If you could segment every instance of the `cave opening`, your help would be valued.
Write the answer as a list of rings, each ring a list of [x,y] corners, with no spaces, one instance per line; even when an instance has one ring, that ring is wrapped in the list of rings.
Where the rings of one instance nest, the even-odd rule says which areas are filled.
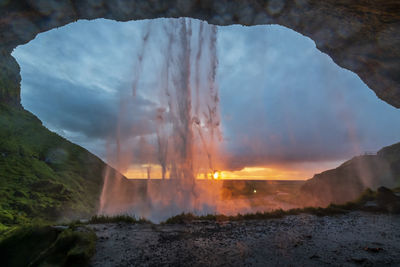
[[[237,180],[305,180],[324,170],[335,167],[350,157],[376,151],[381,147],[398,141],[400,126],[399,111],[378,99],[356,75],[339,67],[326,55],[317,50],[312,40],[282,26],[260,26],[246,27],[235,25],[218,28],[215,45],[218,63],[215,81],[219,89],[219,99],[221,138],[220,144],[223,155],[218,153],[218,158],[223,158],[219,165],[202,172],[199,179],[218,178]],[[80,21],[39,35],[27,44],[19,47],[12,53],[21,67],[21,95],[22,105],[41,119],[47,128],[84,147],[107,162],[128,178],[139,179],[147,178],[158,179],[164,176],[160,162],[157,143],[157,117],[160,111],[160,88],[166,85],[162,70],[165,59],[166,36],[164,30],[167,19],[148,21],[117,22],[100,19],[93,21]],[[187,32],[185,39],[194,46],[187,48],[191,72],[188,81],[193,88],[196,69],[194,57],[199,53],[200,33],[201,21],[187,19],[192,25],[190,36]],[[229,213],[232,204],[220,206],[213,201],[209,203],[205,201],[198,210]],[[149,211],[149,203],[140,203],[133,212],[155,218]],[[164,218],[182,211],[190,211],[191,206],[182,208],[178,203],[164,214]],[[283,207],[283,204],[268,198],[269,208]],[[233,212],[246,212],[250,206],[245,203]],[[159,215],[161,209],[165,209],[165,199],[160,199],[160,208],[154,209]],[[251,193],[256,194],[263,191],[251,184]],[[212,44],[208,43],[202,51],[208,55]],[[173,66],[183,63],[171,60]],[[124,206],[118,212],[132,208]],[[171,38],[180,38],[178,32]],[[206,148],[200,152],[207,156]],[[201,77],[208,79],[208,72]],[[202,61],[198,65],[211,63]]]

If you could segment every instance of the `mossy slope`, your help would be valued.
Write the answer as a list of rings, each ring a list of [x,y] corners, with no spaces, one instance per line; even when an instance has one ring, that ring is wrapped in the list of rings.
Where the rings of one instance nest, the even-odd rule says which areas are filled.
[[[29,112],[21,108],[0,104],[0,228],[11,225],[24,223],[38,218],[45,221],[55,221],[61,219],[72,219],[77,217],[93,215],[96,211],[103,181],[103,172],[107,166],[104,162],[83,148],[72,143],[45,128],[39,119]]]

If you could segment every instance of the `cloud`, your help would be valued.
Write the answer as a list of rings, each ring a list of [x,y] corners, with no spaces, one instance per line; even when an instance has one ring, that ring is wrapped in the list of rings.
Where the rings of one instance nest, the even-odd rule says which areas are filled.
[[[375,150],[400,140],[400,111],[379,100],[355,74],[340,68],[326,55],[317,50],[313,41],[289,29],[279,26],[257,26],[253,27],[229,26],[218,28],[218,48],[219,62],[218,75],[224,139],[224,146],[229,155],[229,165],[231,169],[272,164],[279,165],[344,160],[353,155],[369,150]],[[154,120],[157,101],[153,90],[163,82],[156,70],[162,64],[164,40],[159,32],[162,28],[163,19],[159,19],[151,29],[151,39],[146,49],[147,55],[140,78],[139,93],[135,99],[131,99],[132,84],[137,73],[137,59],[140,52],[144,30],[147,26],[146,21],[139,21],[122,23],[105,20],[81,21],[42,34],[26,45],[18,47],[13,54],[21,65],[22,81],[22,102],[24,107],[36,114],[50,129],[83,146],[106,160],[106,142],[114,139],[118,125],[124,139],[132,146],[139,141],[133,137],[143,135],[154,136],[155,130]]]
[[[230,163],[232,168],[238,168],[268,164],[292,164],[298,162],[314,162],[342,160],[368,150],[376,151],[379,147],[400,141],[400,111],[379,100],[369,88],[354,74],[337,66],[329,57],[316,49],[313,41],[291,30],[282,27],[260,26],[243,29],[238,25],[219,29],[219,45],[221,103],[224,131],[227,140],[226,146],[232,156]],[[240,51],[239,57],[236,51]]]

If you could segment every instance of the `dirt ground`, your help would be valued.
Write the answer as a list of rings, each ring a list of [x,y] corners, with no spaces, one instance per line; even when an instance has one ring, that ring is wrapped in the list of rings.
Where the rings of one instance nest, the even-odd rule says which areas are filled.
[[[400,266],[400,215],[388,215],[354,212],[349,214],[334,216],[320,217],[309,215],[288,216],[281,219],[276,219],[220,223],[200,221],[184,225],[116,224],[105,224],[91,225],[98,237],[96,253],[91,262],[91,266],[323,266],[327,265],[340,266]]]

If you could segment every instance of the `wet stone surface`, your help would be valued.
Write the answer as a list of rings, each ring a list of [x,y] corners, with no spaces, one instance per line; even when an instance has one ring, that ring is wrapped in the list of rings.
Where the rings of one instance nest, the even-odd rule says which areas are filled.
[[[182,225],[151,225],[113,224],[91,225],[98,237],[96,253],[91,262],[91,266],[322,266],[326,265],[353,266],[400,266],[400,215],[383,215],[358,212],[337,216],[318,217],[311,215],[290,216],[280,219],[233,222],[198,222]]]

